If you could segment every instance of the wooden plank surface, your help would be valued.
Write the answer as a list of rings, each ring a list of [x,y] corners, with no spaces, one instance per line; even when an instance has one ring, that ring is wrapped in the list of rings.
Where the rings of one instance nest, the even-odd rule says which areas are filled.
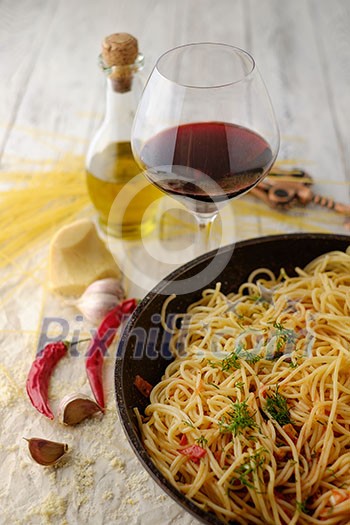
[[[340,163],[338,177],[343,172],[346,180],[349,184],[350,178],[350,146],[349,142],[350,128],[350,36],[349,28],[350,20],[350,3],[345,0],[336,0],[332,5],[333,9],[327,9],[328,5],[326,1],[320,2],[312,0],[309,7],[313,23],[313,30],[323,74],[327,97],[327,104],[330,109],[332,120],[331,128],[335,135],[338,145],[336,153]],[[349,187],[345,193],[349,195]]]
[[[0,6],[1,11],[0,24],[1,45],[0,52],[0,69],[1,81],[0,92],[1,96],[0,113],[0,155],[8,146],[8,140],[13,128],[15,121],[29,82],[39,58],[41,47],[49,26],[54,17],[57,6],[53,3],[45,3],[41,0],[22,2],[13,2],[9,0],[4,0]]]
[[[104,113],[105,80],[96,63],[103,37],[113,32],[126,31],[135,35],[146,58],[145,77],[149,74],[158,56],[171,47],[193,41],[221,41],[246,49],[253,54],[270,93],[281,132],[280,161],[286,161],[310,171],[316,182],[316,191],[350,204],[350,31],[350,0],[41,0],[0,0],[0,185],[2,175],[23,166],[23,160],[30,161],[30,170],[40,170],[42,159],[59,159],[68,153],[81,164],[89,142]],[[90,494],[89,487],[83,489],[93,499],[85,501],[77,491],[70,499],[69,490],[64,496],[69,503],[67,514],[69,525],[114,523],[118,525],[156,525],[165,521],[156,521],[155,516],[166,516],[169,524],[194,525],[198,523],[173,502],[144,474],[122,435],[119,423],[115,423],[118,433],[116,455],[125,462],[125,468],[110,468],[109,459],[103,458],[109,470],[98,479],[99,490]],[[32,510],[47,497],[48,486],[69,487],[72,480],[64,469],[55,471],[52,479],[33,474],[35,491],[16,491],[23,481],[21,472],[12,456],[13,432],[7,427],[0,438],[0,460],[4,466],[0,483],[0,523],[37,523],[41,518]],[[235,223],[225,224],[226,241],[258,235],[311,228],[344,233],[342,220],[332,212],[322,213],[309,208],[286,214],[273,213],[249,196],[233,204]],[[27,327],[33,326],[43,313],[52,312],[57,305],[50,297],[40,305],[35,293],[40,296],[38,283],[43,274],[42,266],[37,266],[29,300],[25,285],[12,304],[0,313],[4,328],[8,328],[8,318],[16,313],[15,322]],[[54,512],[48,519],[53,525],[64,523],[62,515]],[[141,267],[146,265],[143,254],[137,247],[134,255]],[[23,435],[23,425],[19,415],[16,424],[16,438]],[[19,378],[24,380],[26,363],[18,361]],[[115,500],[98,500],[99,496],[108,494],[112,486]],[[37,431],[36,422],[28,418],[26,430]],[[78,472],[73,472],[74,483],[85,485]],[[86,464],[83,471],[89,480],[91,465]],[[34,336],[28,331],[26,341],[33,346]],[[12,368],[16,353],[12,353],[11,362],[3,364]],[[0,333],[10,345],[10,337],[6,331]],[[48,430],[43,423],[38,423],[38,431]],[[6,418],[11,418],[11,410],[4,409]],[[113,444],[116,438],[111,431],[108,435]],[[1,209],[2,214],[11,214],[13,210]],[[72,372],[68,379],[73,382],[76,374]],[[159,278],[164,269],[159,263]]]
[[[316,178],[323,182],[327,180],[345,182],[349,171],[348,118],[349,45],[348,40],[349,4],[344,0],[336,0],[330,9],[330,2],[264,0],[244,2],[221,0],[214,6],[206,0],[200,4],[183,0],[177,2],[153,0],[121,2],[47,2],[35,0],[27,2],[2,2],[1,32],[3,36],[1,52],[1,88],[0,139],[6,155],[44,155],[73,147],[78,152],[86,152],[86,144],[97,124],[104,106],[103,79],[96,66],[100,42],[103,36],[115,30],[127,30],[137,35],[146,57],[145,73],[148,74],[158,55],[170,47],[190,41],[211,40],[228,42],[251,51],[270,91],[282,135],[280,158],[293,158],[309,164]],[[339,184],[325,188],[335,197],[344,196]],[[46,134],[47,146],[38,137],[41,131]],[[58,135],[58,140],[50,141],[50,133]],[[36,129],[36,140],[27,132]]]

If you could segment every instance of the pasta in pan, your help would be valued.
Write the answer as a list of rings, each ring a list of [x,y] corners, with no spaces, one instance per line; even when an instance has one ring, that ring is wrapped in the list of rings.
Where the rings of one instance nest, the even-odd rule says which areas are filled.
[[[256,270],[237,292],[226,296],[220,290],[220,285],[204,291],[200,300],[189,307],[180,328],[165,328],[173,331],[171,345],[175,358],[168,366],[162,379],[153,389],[144,415],[137,414],[145,447],[158,468],[175,487],[202,508],[217,515],[223,522],[264,525],[293,525],[297,524],[350,525],[350,249],[348,253],[332,252],[319,257],[303,269],[296,268],[296,276],[288,277],[283,270],[277,278],[267,269]],[[164,305],[163,318],[165,323],[166,308],[171,296]]]

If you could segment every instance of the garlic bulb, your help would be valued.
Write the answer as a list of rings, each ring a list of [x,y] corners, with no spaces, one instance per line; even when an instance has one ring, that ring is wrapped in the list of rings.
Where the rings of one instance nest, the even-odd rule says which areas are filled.
[[[119,280],[114,278],[106,278],[94,282],[88,286],[80,298],[74,302],[68,303],[75,305],[88,321],[94,324],[98,324],[109,311],[119,304],[119,303],[125,296],[123,288]]]
[[[75,425],[87,418],[98,412],[102,412],[101,407],[94,401],[87,396],[83,394],[71,394],[64,397],[61,402],[59,408],[59,419],[63,424],[68,425]]]
[[[64,455],[68,449],[68,445],[66,444],[55,442],[40,438],[29,438],[31,439],[24,438],[28,443],[28,447],[31,458],[37,463],[43,466],[51,466],[57,463]]]

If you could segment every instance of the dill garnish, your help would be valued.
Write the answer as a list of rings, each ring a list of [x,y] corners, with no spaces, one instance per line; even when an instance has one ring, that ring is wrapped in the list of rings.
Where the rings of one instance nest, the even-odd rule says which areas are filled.
[[[300,514],[301,513],[309,514],[309,509],[307,507],[307,502],[306,500],[302,502],[296,501],[296,508]]]
[[[205,437],[201,435],[198,439],[195,440],[197,444],[203,447],[203,446],[207,445],[208,441]]]
[[[275,357],[280,357],[281,353],[281,349],[287,345],[294,345],[297,338],[297,334],[293,330],[285,328],[281,323],[274,322],[273,326],[276,331],[276,350],[277,356]]]
[[[273,327],[277,329],[275,330],[283,331],[284,329],[283,325],[281,323],[275,322],[274,322],[273,326],[275,326]]]
[[[251,352],[246,351],[244,346],[242,343],[238,343],[236,349],[221,360],[217,362],[217,361],[208,360],[208,364],[213,368],[221,368],[222,371],[228,372],[232,370],[236,370],[241,368],[240,360],[242,359],[246,360],[250,364],[254,364],[259,361],[262,357],[262,355]]]
[[[221,368],[222,371],[229,371],[233,369],[238,369],[240,368],[239,355],[235,352],[237,351],[232,351],[228,356],[221,360],[222,361],[217,362],[210,360],[208,360],[208,364],[213,368]]]
[[[247,352],[245,352],[243,358],[250,364],[254,364],[261,360],[262,358],[263,357],[259,354],[251,354]]]
[[[225,433],[232,432],[235,437],[240,434],[247,428],[253,429],[257,427],[256,423],[252,416],[250,415],[246,399],[245,401],[232,403],[232,410],[223,416],[219,422],[220,432]]]
[[[289,409],[287,404],[287,400],[278,392],[278,385],[275,392],[271,396],[267,396],[266,401],[266,410],[276,422],[283,426],[292,422],[291,419]]]
[[[237,480],[243,485],[249,488],[254,489],[254,481],[253,474],[258,472],[258,470],[265,464],[265,459],[264,452],[268,452],[264,448],[260,448],[254,454],[249,456],[244,463],[235,469],[236,476],[231,479],[230,483],[233,483]]]
[[[195,428],[193,424],[190,420],[186,421],[187,420],[182,420],[183,423],[191,428]]]
[[[222,371],[228,371],[232,369],[239,369],[240,367],[239,359],[240,359],[238,354],[235,350],[235,352],[231,352],[228,356],[221,361],[221,367]]]

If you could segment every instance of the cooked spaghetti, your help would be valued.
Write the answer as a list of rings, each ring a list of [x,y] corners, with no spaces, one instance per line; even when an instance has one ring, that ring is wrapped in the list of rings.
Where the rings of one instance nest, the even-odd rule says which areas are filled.
[[[243,524],[293,525],[297,524],[350,525],[350,249],[346,252],[332,252],[318,258],[302,269],[296,268],[296,276],[290,277],[282,270],[277,278],[267,269],[256,270],[235,294],[224,295],[220,290],[220,284],[203,292],[201,300],[191,305],[182,317],[182,328],[174,328],[171,344],[175,359],[167,368],[161,382],[154,386],[144,415],[137,414],[145,447],[158,468],[174,486],[206,511],[215,513],[222,521]]]

